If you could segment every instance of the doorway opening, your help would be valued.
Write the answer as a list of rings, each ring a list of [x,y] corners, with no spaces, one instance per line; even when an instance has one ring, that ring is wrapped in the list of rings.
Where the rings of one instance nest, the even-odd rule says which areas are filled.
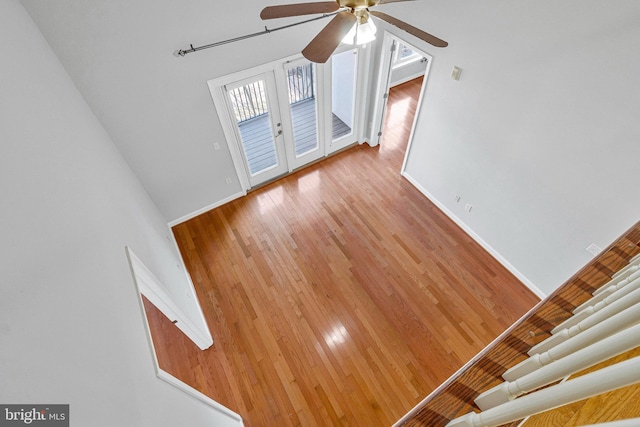
[[[380,151],[381,155],[395,155],[404,157],[409,141],[419,99],[424,77],[420,76],[403,83],[394,86],[389,89],[388,104],[385,114],[383,128],[385,129],[380,139]]]
[[[373,122],[376,126],[374,130],[374,145],[379,144],[382,155],[386,152],[404,156],[401,171],[404,171],[406,161],[412,140],[417,118],[424,94],[432,57],[408,42],[385,31],[383,46],[381,64]],[[394,102],[389,102],[393,96]],[[393,140],[393,147],[389,146]],[[402,143],[403,147],[397,145]]]

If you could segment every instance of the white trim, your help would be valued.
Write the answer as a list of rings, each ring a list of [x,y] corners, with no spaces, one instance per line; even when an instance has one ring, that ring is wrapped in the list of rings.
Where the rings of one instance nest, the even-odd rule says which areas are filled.
[[[364,45],[359,48],[359,55],[357,67],[356,109],[358,113],[356,119],[358,133],[357,138],[358,143],[361,144],[369,139],[366,130],[367,126],[366,125],[367,108],[364,106],[368,105],[369,89],[370,72],[372,61],[372,46]],[[357,107],[361,105],[361,109]]]
[[[138,300],[150,350],[153,360],[153,365],[156,376],[160,379],[181,391],[211,407],[218,412],[229,417],[233,420],[237,421],[239,426],[244,426],[243,420],[240,415],[212,399],[180,380],[160,368],[152,337],[148,320],[142,299],[143,293],[135,274],[131,260],[131,255],[136,256],[127,246],[126,249],[135,285],[137,289]]]
[[[390,50],[394,40],[391,36],[389,32],[385,30],[383,39],[380,62],[378,72],[378,80],[372,95],[372,101],[374,105],[373,113],[371,123],[371,133],[370,137],[371,141],[370,145],[375,146],[379,144],[381,138],[378,134],[381,129],[381,125],[385,108],[387,101],[384,96],[388,92],[391,73],[391,65],[393,53]]]
[[[416,49],[419,52],[423,54],[423,57],[427,58],[427,62],[424,73],[424,77],[421,88],[411,129],[406,149],[405,150],[405,154],[401,168],[401,175],[405,173],[410,151],[414,140],[415,130],[417,126],[418,118],[420,114],[428,83],[428,79],[433,61],[434,58],[420,50]]]
[[[204,207],[193,212],[176,219],[168,223],[169,227],[173,227],[177,225],[187,221],[195,217],[214,209],[232,201],[246,195],[246,191],[242,191],[231,195],[226,198]]]
[[[541,299],[544,299],[547,295],[536,286],[525,276],[512,265],[498,252],[494,249],[443,204],[423,187],[404,170],[404,165],[401,173],[406,179],[453,221],[475,241],[481,246],[493,257],[516,277]]]
[[[126,247],[126,251],[134,278],[136,284],[140,293],[148,299],[166,316],[188,337],[202,350],[209,348],[213,343],[213,339],[205,320],[200,307],[198,303],[198,308],[201,315],[201,323],[200,327],[193,322],[173,301],[171,297],[159,281],[133,252],[129,247]]]
[[[636,427],[640,425],[640,418],[635,418],[631,419],[627,419],[601,423],[585,425],[581,427]]]
[[[221,404],[212,399],[185,383],[163,370],[158,368],[157,373],[158,378],[186,393],[196,399],[215,409],[219,412],[238,422],[240,426],[244,426],[243,420],[240,415]]]

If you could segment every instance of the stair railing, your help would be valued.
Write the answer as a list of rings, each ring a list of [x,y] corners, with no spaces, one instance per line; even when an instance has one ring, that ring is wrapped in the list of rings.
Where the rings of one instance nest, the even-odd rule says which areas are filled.
[[[528,353],[530,357],[509,369],[503,375],[505,381],[480,394],[475,400],[475,404],[482,412],[470,412],[449,422],[446,427],[489,427],[498,426],[632,384],[640,383],[640,356],[565,381],[571,375],[640,346],[640,255],[631,260],[630,264],[614,275],[611,280],[593,293],[594,297],[574,310],[575,314],[553,330],[553,335],[532,348]]]

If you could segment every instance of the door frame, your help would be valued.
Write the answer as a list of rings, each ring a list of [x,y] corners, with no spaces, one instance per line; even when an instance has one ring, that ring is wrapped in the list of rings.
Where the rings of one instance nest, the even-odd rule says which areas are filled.
[[[300,53],[292,56],[206,81],[208,86],[238,178],[244,196],[252,188],[249,177],[250,173],[244,160],[235,118],[226,101],[225,86],[244,79],[264,73],[274,72],[277,89],[281,92],[282,84],[278,82],[284,77],[284,68],[287,64],[304,58]],[[330,136],[325,128],[325,124],[331,117],[331,58],[324,64],[316,64],[316,70],[318,94],[318,127],[320,147],[322,154],[321,158],[331,154],[357,142],[362,143],[364,135],[365,109],[355,110],[353,140],[341,140],[339,144],[332,144]],[[363,105],[369,81],[367,70],[370,59],[370,48],[359,47],[356,75],[356,90],[355,99],[356,105]],[[290,115],[284,113],[283,106],[289,100],[281,100],[283,93],[277,93],[275,95],[280,108],[282,123],[287,123],[290,130]],[[289,173],[296,169],[295,162],[290,162],[287,154],[287,168]],[[353,49],[352,46],[341,47],[336,52]],[[285,138],[291,138],[291,133],[286,130],[282,133]],[[294,142],[285,139],[287,147]]]
[[[375,146],[380,143],[382,126],[384,122],[387,101],[390,88],[390,82],[392,67],[391,61],[392,61],[393,52],[391,48],[394,42],[398,43],[402,43],[409,46],[421,55],[428,59],[415,113],[401,169],[401,174],[405,170],[408,157],[413,140],[418,117],[420,113],[427,86],[428,78],[433,60],[433,56],[416,46],[416,44],[386,30],[385,29],[384,34],[378,76],[378,80],[374,94],[374,108],[372,120],[373,125],[371,138],[372,142],[370,145]]]

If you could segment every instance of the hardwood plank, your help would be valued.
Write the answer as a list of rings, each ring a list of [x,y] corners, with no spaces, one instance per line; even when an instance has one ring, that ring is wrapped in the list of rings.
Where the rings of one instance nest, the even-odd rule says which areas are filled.
[[[413,187],[398,175],[407,143],[386,135],[381,147],[357,146],[175,227],[174,232],[193,281],[216,344],[202,352],[158,316],[149,315],[160,367],[242,415],[247,426],[344,425],[388,426],[393,423],[539,300]],[[391,90],[390,105],[415,105],[421,80]],[[389,108],[391,119],[408,130],[412,125],[402,120],[412,113],[405,108]]]

